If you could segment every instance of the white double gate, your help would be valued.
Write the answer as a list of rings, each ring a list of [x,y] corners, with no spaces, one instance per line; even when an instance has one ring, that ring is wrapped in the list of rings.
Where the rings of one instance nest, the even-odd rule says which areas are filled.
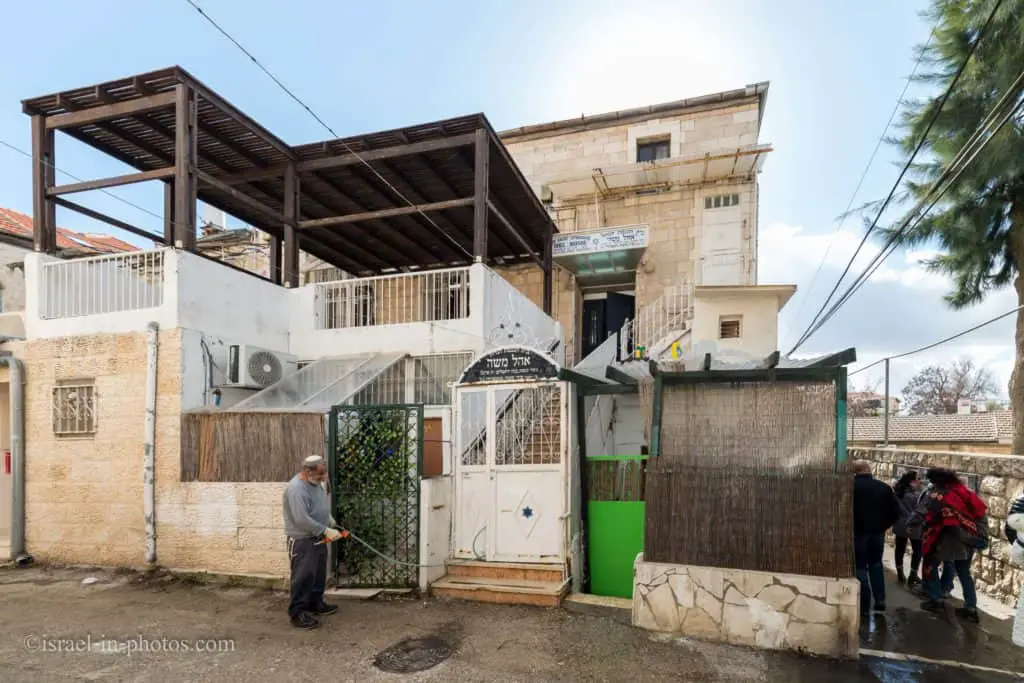
[[[456,391],[457,456],[455,460],[456,510],[453,534],[454,556],[459,558],[506,562],[561,563],[565,560],[569,521],[568,470],[568,390],[564,381],[538,382],[458,387]]]

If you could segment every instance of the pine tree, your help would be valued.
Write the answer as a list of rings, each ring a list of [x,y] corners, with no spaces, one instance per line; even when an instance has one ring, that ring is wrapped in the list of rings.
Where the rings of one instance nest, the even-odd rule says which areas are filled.
[[[1024,65],[1024,0],[934,0],[924,14],[936,25],[930,41],[919,48],[923,67],[915,79],[932,87],[934,96],[907,103],[899,139],[895,141],[908,154],[916,148],[951,82],[976,42],[974,53],[938,115],[909,174],[909,196],[921,199],[1020,75]],[[925,262],[928,269],[951,277],[954,289],[944,298],[956,310],[981,302],[991,291],[1013,286],[1020,304],[1024,306],[1024,132],[1020,115],[1009,120],[926,217],[898,239],[901,245],[939,244],[942,254]],[[1016,357],[1009,390],[1015,425],[1014,453],[1024,453],[1024,311],[1017,313],[1015,340]],[[978,36],[997,4],[998,8],[979,43]],[[1012,94],[1019,95],[1019,85]]]

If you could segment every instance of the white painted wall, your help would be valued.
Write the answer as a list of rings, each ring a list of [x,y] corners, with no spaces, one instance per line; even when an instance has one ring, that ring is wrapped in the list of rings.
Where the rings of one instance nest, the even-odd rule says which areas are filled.
[[[693,326],[691,336],[691,344],[695,346],[704,342],[714,342],[718,348],[728,351],[736,351],[762,357],[776,351],[778,344],[778,323],[779,301],[777,294],[759,292],[751,288],[750,292],[704,296],[698,291],[695,297]],[[719,339],[719,324],[721,316],[737,316],[742,316],[740,339]]]
[[[634,455],[641,455],[641,447],[647,443],[644,434],[644,419],[640,397],[636,394],[612,396],[615,402],[614,418],[612,423],[613,445],[613,455],[621,456]]]
[[[464,351],[482,352],[486,346],[483,325],[485,317],[484,309],[485,274],[491,272],[482,266],[475,266],[470,269],[470,316],[464,319],[337,329],[316,329],[316,285],[308,285],[288,292],[290,319],[290,352],[301,360],[312,360],[323,357],[369,353],[407,353],[420,355]]]
[[[49,262],[74,263],[36,252],[27,253],[25,257],[25,273],[26,301],[24,322],[27,340],[71,336],[134,332],[144,330],[149,322],[156,321],[164,330],[178,327],[178,292],[176,284],[181,252],[166,250],[164,265],[164,288],[162,305],[149,308],[58,319],[45,320],[40,317],[40,307],[43,295],[42,280],[42,265]],[[69,288],[83,286],[81,282],[67,284]]]
[[[238,271],[191,253],[178,251],[177,256],[178,327],[203,331],[208,334],[242,340],[247,343],[274,351],[287,352],[289,345],[289,313],[293,292],[263,279]]]
[[[420,564],[429,566],[421,566],[419,570],[419,587],[425,592],[429,585],[446,574],[445,562],[450,556],[454,493],[453,477],[449,476],[421,479],[420,510]]]
[[[495,272],[479,264],[472,267],[471,273],[479,274],[485,285],[486,305],[483,324],[486,345],[490,348],[513,345],[522,345],[547,351],[546,346],[556,340],[564,346],[561,325]],[[556,360],[564,358],[563,354],[555,353]]]

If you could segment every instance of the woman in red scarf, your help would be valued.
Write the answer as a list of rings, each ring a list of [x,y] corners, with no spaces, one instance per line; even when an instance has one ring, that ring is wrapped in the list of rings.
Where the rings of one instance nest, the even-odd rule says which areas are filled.
[[[957,610],[957,615],[977,623],[978,619],[976,591],[970,569],[974,551],[987,536],[987,530],[982,529],[988,505],[963,484],[953,471],[942,468],[929,469],[926,475],[934,487],[925,494],[928,498],[922,541],[924,586],[930,598],[920,606],[927,611],[942,611],[944,607],[939,580],[939,567],[945,562],[952,562],[962,585],[965,607]]]

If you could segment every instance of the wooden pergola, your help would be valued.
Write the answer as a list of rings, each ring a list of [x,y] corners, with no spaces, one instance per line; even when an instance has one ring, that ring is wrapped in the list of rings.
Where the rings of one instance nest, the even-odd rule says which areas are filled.
[[[176,67],[22,101],[23,111],[32,117],[34,249],[50,254],[56,251],[55,206],[62,206],[153,241],[194,252],[197,230],[196,199],[241,219],[270,235],[270,279],[291,288],[299,285],[299,249],[355,275],[362,276],[458,266],[476,262],[495,264],[537,263],[544,272],[544,309],[550,314],[552,293],[552,239],[556,226],[482,113],[399,129],[290,147],[181,68]],[[68,200],[73,193],[155,180],[164,182],[164,235],[156,235]],[[55,134],[58,130],[135,168],[136,173],[64,185],[55,183]]]

